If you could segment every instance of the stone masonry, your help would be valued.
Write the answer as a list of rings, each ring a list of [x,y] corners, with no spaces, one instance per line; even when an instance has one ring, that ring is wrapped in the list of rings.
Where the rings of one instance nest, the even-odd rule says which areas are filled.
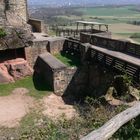
[[[27,15],[27,0],[17,0],[19,1],[15,0],[4,0],[6,1],[2,0],[0,2],[1,7],[0,5],[0,11],[2,11],[6,13],[6,14],[9,13],[13,13],[17,16],[21,17],[26,23],[28,18]]]
[[[38,58],[35,65],[35,73],[42,77],[45,82],[45,84],[48,84],[54,92],[56,94],[60,96],[63,95],[71,81],[73,76],[76,71],[76,68],[69,68],[64,64],[49,53],[43,53],[45,54],[41,54]]]

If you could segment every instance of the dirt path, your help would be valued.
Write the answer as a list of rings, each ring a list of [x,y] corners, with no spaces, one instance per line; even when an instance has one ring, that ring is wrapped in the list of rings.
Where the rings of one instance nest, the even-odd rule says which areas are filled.
[[[33,99],[32,97],[26,96],[26,93],[28,93],[28,90],[23,88],[17,88],[17,90],[16,88],[10,96],[2,97],[0,97],[0,126],[3,127],[9,127],[9,128],[18,126],[20,121],[29,111],[29,110],[33,105],[34,100]]]
[[[71,119],[72,117],[77,116],[77,115],[76,111],[73,106],[69,105],[66,105],[63,100],[62,97],[57,96],[54,94],[49,95],[51,96],[47,96],[42,99],[37,101],[34,98],[27,95],[28,91],[27,89],[23,88],[18,88],[14,90],[10,96],[2,97],[0,97],[0,127],[6,127],[10,128],[19,126],[20,122],[25,115],[31,111],[31,109],[36,108],[34,109],[40,110],[40,105],[43,110],[43,115],[44,115],[51,118],[52,119],[57,119],[61,117],[61,116],[65,116],[67,119]],[[40,104],[41,102],[41,106]]]
[[[76,111],[72,105],[69,105],[65,104],[62,98],[62,97],[57,96],[54,94],[49,95],[51,96],[45,97],[44,97],[43,101],[44,105],[44,109],[43,113],[44,115],[54,119],[58,119],[63,116],[65,116],[66,119],[71,119],[79,114],[76,113]]]

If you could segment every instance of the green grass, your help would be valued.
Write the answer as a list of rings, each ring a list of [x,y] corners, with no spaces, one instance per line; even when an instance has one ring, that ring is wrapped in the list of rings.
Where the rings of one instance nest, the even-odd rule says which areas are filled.
[[[6,31],[2,28],[0,28],[0,38],[2,38],[6,36],[7,35]]]
[[[80,66],[81,62],[80,64],[80,59],[75,57],[76,56],[72,56],[68,54],[59,54],[61,53],[57,54],[54,56],[65,64],[70,67],[76,66],[76,67]]]
[[[140,38],[133,38],[133,40],[137,42],[139,45],[140,43]]]
[[[16,81],[15,83],[5,84],[0,84],[0,96],[5,96],[10,95],[12,91],[16,88],[21,88],[19,87],[26,88],[29,90],[29,95],[34,97],[37,98],[41,98],[49,93],[49,91],[50,91],[52,90],[48,87],[50,86],[45,85],[39,78],[38,81],[38,86],[37,84],[38,90],[34,85],[34,83],[32,77],[27,77],[21,80]]]
[[[136,38],[140,39],[140,33],[134,33],[129,37],[132,38]]]
[[[114,34],[120,35],[125,37],[129,37],[128,38],[135,33],[116,33]]]
[[[129,38],[133,40],[137,43],[139,44],[140,42],[140,33],[116,33],[114,34],[119,35],[125,38]]]
[[[140,14],[140,12],[130,10],[133,8],[135,8],[135,6],[123,6],[121,7],[115,7],[117,8],[113,7],[100,7],[84,8],[79,8],[78,11],[81,11],[86,15],[102,16],[121,16],[119,17],[123,16],[127,16],[130,15],[128,16]]]

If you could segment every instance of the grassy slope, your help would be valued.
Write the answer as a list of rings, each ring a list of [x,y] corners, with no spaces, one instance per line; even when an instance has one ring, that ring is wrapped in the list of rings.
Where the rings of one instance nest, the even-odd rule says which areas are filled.
[[[21,80],[19,80],[14,83],[6,84],[0,84],[0,96],[5,96],[10,95],[12,91],[16,88],[21,88],[19,87],[26,88],[29,90],[29,95],[34,97],[36,98],[40,98],[49,93],[48,91],[50,91],[50,89],[46,84],[45,86],[42,82],[41,84],[41,81],[37,82],[40,84],[38,86],[40,90],[37,90],[34,85],[34,83],[32,77],[27,77]]]

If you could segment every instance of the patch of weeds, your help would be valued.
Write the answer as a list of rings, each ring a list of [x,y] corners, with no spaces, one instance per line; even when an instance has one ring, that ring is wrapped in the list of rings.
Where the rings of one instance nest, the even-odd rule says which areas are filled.
[[[124,109],[125,108],[121,108],[109,106],[104,106],[100,100],[87,97],[85,103],[76,105],[74,106],[76,107],[78,112],[79,112],[79,116],[75,117],[74,117],[70,120],[66,119],[65,115],[61,116],[58,121],[52,121],[52,120],[48,118],[43,116],[41,112],[42,112],[40,108],[40,112],[35,110],[28,114],[22,119],[20,127],[18,129],[18,136],[12,135],[13,137],[18,139],[21,140],[30,140],[28,139],[35,140],[78,140],[92,131],[99,128],[100,127],[107,121],[115,115]]]
[[[2,28],[0,28],[0,38],[2,38],[6,36],[7,35],[6,31]]]
[[[81,129],[85,131],[80,131],[80,133],[82,136],[86,134],[86,135],[92,131],[97,129],[103,125],[109,120],[113,117],[127,108],[126,106],[119,106],[117,107],[109,105],[103,98],[98,98],[100,99],[90,97],[86,97],[85,100],[84,104],[80,105],[76,105],[77,111],[79,112],[80,116],[81,119],[82,117],[81,128]]]
[[[0,130],[0,140],[10,140],[11,139],[18,140],[19,136],[19,129],[17,128],[9,128],[1,127]]]
[[[38,140],[66,140],[68,139],[66,133],[61,130],[62,129],[58,127],[57,123],[52,121],[49,119],[45,117],[39,116],[35,114],[29,114],[31,115],[27,115],[23,120],[22,123],[21,132],[19,140],[35,139]]]
[[[140,33],[135,33],[131,35],[130,38],[140,38]]]

